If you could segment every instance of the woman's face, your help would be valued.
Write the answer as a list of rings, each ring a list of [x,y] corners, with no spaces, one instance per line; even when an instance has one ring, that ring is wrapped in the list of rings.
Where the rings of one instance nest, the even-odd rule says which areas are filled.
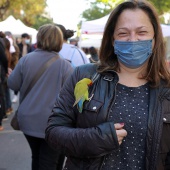
[[[136,10],[124,10],[120,15],[117,21],[117,22],[113,36],[114,40],[127,41],[136,41],[145,40],[149,40],[154,38],[154,29],[147,14],[143,11],[139,9],[134,9]],[[152,45],[154,46],[154,40]]]

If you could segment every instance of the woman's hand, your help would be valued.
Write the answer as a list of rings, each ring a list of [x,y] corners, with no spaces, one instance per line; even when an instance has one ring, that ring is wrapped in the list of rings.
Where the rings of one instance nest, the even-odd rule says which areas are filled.
[[[124,128],[123,130],[124,124],[125,123],[118,123],[114,124],[116,131],[117,136],[119,144],[120,146],[122,142],[125,136],[126,137],[127,136],[127,132]]]
[[[6,76],[8,76],[12,73],[12,69],[8,67],[8,75]]]
[[[8,72],[7,77],[12,73],[12,69],[8,67]]]

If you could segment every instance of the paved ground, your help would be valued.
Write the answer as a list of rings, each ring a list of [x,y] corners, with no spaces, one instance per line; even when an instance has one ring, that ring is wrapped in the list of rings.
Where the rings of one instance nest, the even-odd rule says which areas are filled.
[[[15,131],[11,128],[10,123],[11,117],[12,119],[13,114],[12,114],[8,116],[8,120],[4,121],[3,120],[4,131],[1,131],[0,134],[0,170],[31,170],[31,152],[27,142],[23,134],[19,131]],[[16,103],[12,105],[15,111],[18,106],[18,103]]]

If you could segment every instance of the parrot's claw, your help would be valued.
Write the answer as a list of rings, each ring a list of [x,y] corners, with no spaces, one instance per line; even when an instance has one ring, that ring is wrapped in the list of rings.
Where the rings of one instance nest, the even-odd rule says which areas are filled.
[[[90,102],[92,98],[93,98],[94,94],[93,93],[89,99]]]

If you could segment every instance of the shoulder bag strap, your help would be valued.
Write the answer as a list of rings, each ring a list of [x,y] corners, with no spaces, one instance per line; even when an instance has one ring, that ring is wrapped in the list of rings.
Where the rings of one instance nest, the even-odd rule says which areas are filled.
[[[40,69],[34,77],[30,84],[29,85],[23,97],[22,102],[23,100],[32,88],[41,76],[50,65],[59,58],[59,55],[57,55],[47,61],[44,66]]]
[[[82,59],[84,64],[86,64],[85,60],[83,56],[78,47],[75,46],[71,47],[78,51]],[[73,54],[71,58],[72,60],[73,56]],[[74,52],[75,54],[75,51]]]

